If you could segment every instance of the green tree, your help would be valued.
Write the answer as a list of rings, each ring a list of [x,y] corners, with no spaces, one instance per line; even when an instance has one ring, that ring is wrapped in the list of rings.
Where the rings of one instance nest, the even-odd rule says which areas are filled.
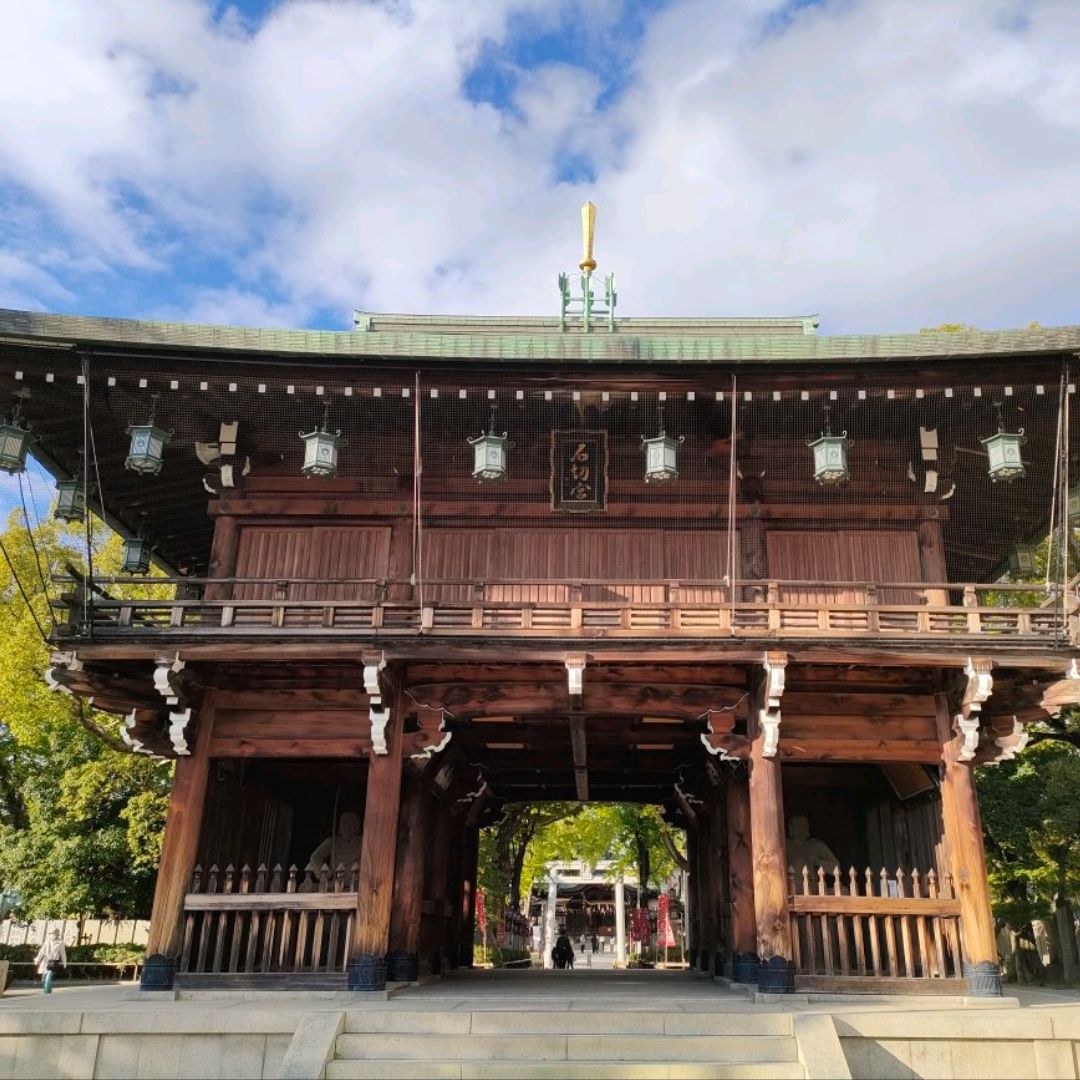
[[[541,832],[530,851],[527,873],[534,877],[539,876],[545,863],[555,859],[581,859],[594,865],[603,859],[612,859],[614,874],[633,869],[641,885],[639,900],[643,900],[644,890],[651,886],[659,887],[678,866],[685,866],[680,834],[665,821],[658,807],[625,803],[588,805],[580,814],[554,823]]]
[[[997,918],[1019,936],[1032,940],[1031,919],[1043,919],[1055,939],[1055,959],[1060,959],[1066,979],[1075,979],[1078,975],[1072,901],[1080,886],[1080,750],[1067,741],[1051,739],[1030,747],[1017,760],[979,771],[978,782],[994,908]]]
[[[488,897],[489,908],[495,914],[505,911],[508,906],[521,906],[523,885],[527,896],[532,879],[525,881],[523,877],[529,849],[539,832],[566,818],[580,814],[580,804],[565,802],[547,803],[517,803],[508,805],[499,821],[481,832],[478,878]]]
[[[29,531],[16,511],[1,538],[6,556],[0,560],[0,636],[5,643],[0,655],[0,888],[19,891],[29,916],[70,916],[111,912],[123,917],[145,916],[149,911],[169,785],[170,767],[130,753],[120,738],[120,718],[88,709],[77,697],[49,689],[43,677],[50,651],[41,634],[51,626],[52,575],[81,562],[82,531],[49,520]],[[119,555],[119,539],[101,534],[94,567],[115,568]]]

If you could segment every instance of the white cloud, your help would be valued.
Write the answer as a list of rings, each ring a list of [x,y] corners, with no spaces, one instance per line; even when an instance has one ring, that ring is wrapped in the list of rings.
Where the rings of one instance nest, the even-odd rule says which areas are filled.
[[[232,283],[194,290],[167,313],[240,322],[302,322],[317,310],[372,310],[554,312],[554,275],[577,262],[577,208],[587,195],[599,204],[598,252],[602,270],[616,270],[626,313],[733,314],[822,311],[826,330],[891,330],[956,320],[988,326],[1077,321],[1075,284],[1080,235],[1080,26],[1073,1],[840,0],[775,16],[784,5],[763,0],[675,0],[651,20],[626,92],[611,111],[598,112],[596,77],[562,63],[524,74],[513,112],[467,100],[461,86],[485,42],[504,42],[512,14],[551,21],[567,11],[533,0],[384,2],[285,0],[251,33],[234,18],[215,24],[197,1],[1,0],[8,56],[0,67],[0,177],[37,202],[65,239],[39,222],[0,262],[0,300],[27,306],[71,306],[65,269],[94,264],[132,275],[173,266],[187,247],[222,256],[233,265]],[[557,165],[567,155],[592,156],[596,184],[558,183]],[[618,18],[611,3],[573,9],[571,18]]]

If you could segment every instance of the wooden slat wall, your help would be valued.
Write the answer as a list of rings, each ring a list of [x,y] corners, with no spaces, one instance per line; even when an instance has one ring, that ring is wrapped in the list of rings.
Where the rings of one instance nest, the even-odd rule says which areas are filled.
[[[870,807],[866,812],[866,831],[870,864],[876,873],[883,867],[891,874],[900,866],[918,868],[922,872],[933,868],[940,878],[949,868],[945,855],[941,804],[939,798],[928,798],[909,804],[897,804],[894,800],[885,801]]]
[[[685,580],[717,580],[724,576],[727,534],[721,531],[602,529],[583,527],[509,529],[451,528],[427,529],[424,535],[424,573],[426,579],[464,579],[478,581],[503,578],[580,580],[596,579],[628,583],[612,590],[601,587],[586,588],[582,599],[593,601],[629,599],[634,602],[664,601],[662,588],[631,584],[636,580],[662,579]],[[519,602],[565,601],[570,597],[567,585],[507,587],[497,596],[489,591],[488,598]],[[468,587],[443,586],[432,590],[436,599],[467,599]],[[716,601],[720,589],[683,590],[685,600]]]
[[[816,531],[768,531],[767,536],[768,574],[773,579],[867,582],[913,582],[923,580],[917,531],[913,530],[845,530],[836,532]],[[823,601],[862,602],[862,592],[856,591],[788,588],[782,591],[784,601],[816,603]],[[909,590],[883,590],[878,597],[880,603],[916,603],[918,598]]]
[[[374,578],[386,575],[389,563],[390,526],[258,526],[244,527],[240,533],[236,577],[327,578]],[[290,586],[287,598],[298,600],[331,599],[373,599],[375,590],[371,586],[313,585]],[[276,595],[274,585],[249,585],[237,587],[235,599],[267,599]]]

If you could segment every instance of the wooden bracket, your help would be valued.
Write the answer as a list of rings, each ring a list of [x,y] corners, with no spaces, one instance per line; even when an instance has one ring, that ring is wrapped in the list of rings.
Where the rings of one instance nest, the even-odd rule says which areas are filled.
[[[968,657],[964,669],[965,681],[959,710],[954,717],[953,726],[960,738],[957,759],[961,761],[972,761],[978,748],[980,734],[980,716],[983,704],[989,699],[993,690],[992,659],[984,657]]]
[[[191,756],[191,750],[187,740],[187,731],[192,715],[192,711],[189,707],[179,711],[170,710],[168,735],[175,751],[178,756]]]
[[[156,661],[153,679],[155,689],[165,700],[169,706],[178,706],[183,701],[183,692],[180,682],[180,674],[186,666],[186,662],[180,658],[179,651],[172,658],[159,656]]]
[[[54,651],[50,657],[50,665],[45,671],[45,680],[51,690],[72,694],[73,692],[59,676],[59,673],[75,673],[83,671],[83,663],[77,658],[77,654],[73,651]]]
[[[994,738],[993,742],[998,749],[997,753],[985,759],[982,763],[987,764],[997,764],[1004,761],[1012,761],[1026,746],[1030,737],[1023,725],[1016,716],[1012,716],[1010,726],[1008,730]]]
[[[1063,678],[1056,681],[1047,686],[1040,702],[1040,707],[1053,717],[1057,717],[1065,705],[1080,704],[1080,664],[1075,658],[1070,661],[1069,666]]]
[[[785,687],[787,654],[780,652],[768,652],[763,661],[765,680],[763,691],[763,705],[759,712],[758,720],[763,736],[762,756],[769,758],[775,757],[778,750],[781,719],[781,700]]]
[[[381,676],[386,667],[385,655],[381,653],[362,656],[365,693],[369,696],[369,710],[370,732],[373,753],[384,757],[388,752],[386,740],[386,726],[390,718],[390,709],[383,706],[382,700],[384,692]]]
[[[565,663],[568,679],[568,690],[571,700],[572,706],[576,708],[580,707],[583,693],[583,677],[587,659],[583,654],[566,656]]]
[[[697,826],[698,821],[698,817],[696,812],[691,805],[691,801],[696,802],[701,806],[702,800],[695,798],[684,791],[680,785],[680,782],[676,782],[674,786],[675,799],[686,820],[688,826],[692,828]]]
[[[386,727],[391,715],[390,709],[381,707],[373,701],[369,710],[370,726],[370,734],[373,751],[376,755],[384,756],[388,754],[388,749],[386,739]]]

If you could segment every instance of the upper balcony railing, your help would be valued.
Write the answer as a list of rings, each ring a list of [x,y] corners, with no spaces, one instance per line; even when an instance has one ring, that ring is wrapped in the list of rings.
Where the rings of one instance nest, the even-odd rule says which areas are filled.
[[[1061,587],[986,583],[877,583],[771,580],[740,581],[706,580],[426,580],[422,586],[386,579],[162,578],[134,582],[129,578],[96,579],[90,591],[70,578],[64,602],[70,622],[58,632],[64,637],[182,639],[205,637],[259,638],[268,636],[561,638],[806,639],[916,641],[962,644],[973,641],[1031,647],[1067,646],[1079,639],[1073,591]]]

